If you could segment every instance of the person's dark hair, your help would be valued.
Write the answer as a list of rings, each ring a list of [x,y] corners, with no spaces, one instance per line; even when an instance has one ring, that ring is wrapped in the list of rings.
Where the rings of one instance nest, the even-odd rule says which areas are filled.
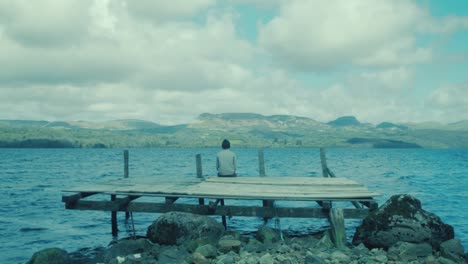
[[[222,148],[225,149],[229,149],[230,147],[230,142],[226,139],[224,139],[222,143]]]

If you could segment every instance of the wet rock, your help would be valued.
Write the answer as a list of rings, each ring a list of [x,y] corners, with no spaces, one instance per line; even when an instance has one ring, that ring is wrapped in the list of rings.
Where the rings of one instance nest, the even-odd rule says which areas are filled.
[[[429,255],[431,256],[426,257],[423,263],[426,264],[436,264],[438,263],[436,259],[433,255]]]
[[[261,264],[273,264],[273,257],[268,253],[264,254],[264,255],[260,257],[259,262]]]
[[[239,264],[258,264],[259,262],[259,261],[258,257],[255,256],[248,252],[243,251],[240,255],[240,259],[238,263]]]
[[[308,253],[305,258],[304,261],[305,264],[324,264],[326,263],[323,259],[318,256],[316,256],[312,254]]]
[[[206,258],[215,258],[217,255],[217,250],[214,246],[210,244],[206,244],[206,245],[201,246],[196,249],[195,252],[200,254]]]
[[[34,253],[30,260],[26,263],[29,264],[66,264],[70,263],[70,260],[68,254],[65,250],[57,248],[48,248]]]
[[[146,256],[142,254],[138,253],[136,254],[132,254],[125,256],[118,256],[115,258],[105,263],[112,264],[139,264],[143,263],[148,264],[158,264],[158,261],[153,257],[155,256]]]
[[[460,264],[449,259],[442,257],[440,257],[437,259],[439,264]]]
[[[465,253],[464,252],[463,244],[462,246],[460,239],[452,239],[441,243],[440,248],[440,253],[442,257],[449,259],[458,263],[463,263],[465,262],[464,257]]]
[[[192,262],[195,264],[208,264],[210,262],[206,257],[201,254],[197,252],[196,252],[192,254]]]
[[[334,247],[334,245],[332,241],[328,232],[326,232],[322,235],[324,236],[316,243],[315,247],[321,250],[326,250],[330,249]]]
[[[224,255],[218,256],[216,259],[215,263],[218,264],[234,264],[238,262],[240,258],[238,257],[240,256],[231,251],[230,252]]]
[[[381,248],[388,249],[393,245],[400,241],[414,243],[428,243],[435,249],[439,249],[441,242],[454,238],[454,232],[453,227],[447,224],[443,223],[439,217],[422,209],[421,204],[419,200],[409,195],[395,195],[388,200],[385,204],[375,211],[369,214],[364,220],[361,226],[358,227],[353,238],[353,244],[363,243],[369,248]]]
[[[236,253],[239,253],[241,245],[241,243],[239,240],[229,239],[223,239],[218,242],[218,246],[220,251],[224,253],[226,253],[230,251],[232,251]]]
[[[351,258],[347,255],[340,251],[335,251],[331,254],[332,262],[335,263],[349,263],[351,260]]]
[[[184,263],[189,262],[186,260],[190,259],[190,255],[186,249],[177,247],[178,246],[164,246],[166,247],[161,247],[159,257],[158,255],[158,260],[160,264]]]
[[[187,213],[175,212],[169,212],[161,216],[148,227],[147,232],[147,237],[153,242],[163,245],[180,245],[195,240],[202,239],[206,239],[210,241],[216,241],[224,234],[224,226],[215,220],[209,217]]]
[[[432,255],[432,246],[426,243],[419,244],[404,242],[399,242],[394,245],[388,250],[388,255],[389,259],[394,260],[411,261],[415,261],[415,260],[427,258],[428,256]]]
[[[369,253],[369,249],[362,243],[351,249],[352,254],[357,257],[364,255],[370,254]]]
[[[256,237],[260,242],[267,243],[273,243],[279,241],[280,241],[281,237],[280,236],[279,231],[272,228],[266,226],[262,226],[257,232]]]
[[[114,259],[118,256],[122,257],[123,256],[140,253],[147,252],[152,252],[153,245],[150,241],[146,239],[141,239],[133,240],[127,239],[129,240],[121,240],[112,245],[104,254],[104,262],[108,262],[113,259]]]

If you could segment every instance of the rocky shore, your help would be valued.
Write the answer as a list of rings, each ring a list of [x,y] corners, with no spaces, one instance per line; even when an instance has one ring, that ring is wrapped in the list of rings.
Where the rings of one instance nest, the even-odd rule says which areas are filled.
[[[70,253],[58,248],[49,248],[35,253],[27,264],[38,264],[42,263],[57,264],[67,263],[74,264],[103,263],[117,264],[144,263],[167,263],[222,264],[238,263],[245,264],[267,264],[271,263],[288,264],[304,263],[308,264],[333,263],[419,263],[436,264],[467,263],[468,256],[459,240],[455,238],[453,228],[441,221],[439,217],[422,209],[420,201],[410,195],[396,195],[367,217],[357,229],[352,242],[338,248],[333,244],[328,231],[299,237],[283,236],[278,230],[265,226],[261,227],[254,236],[244,236],[237,232],[225,231],[223,226],[211,217],[175,212],[163,214],[148,227],[146,236],[122,239],[112,243],[107,248],[85,249]]]

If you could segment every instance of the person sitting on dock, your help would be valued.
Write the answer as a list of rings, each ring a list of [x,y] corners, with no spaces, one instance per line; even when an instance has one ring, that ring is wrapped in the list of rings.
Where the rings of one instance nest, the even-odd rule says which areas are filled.
[[[225,138],[222,142],[222,148],[223,150],[218,153],[217,156],[217,165],[218,176],[221,177],[236,177],[236,157],[235,153],[230,150],[230,142],[226,139]]]

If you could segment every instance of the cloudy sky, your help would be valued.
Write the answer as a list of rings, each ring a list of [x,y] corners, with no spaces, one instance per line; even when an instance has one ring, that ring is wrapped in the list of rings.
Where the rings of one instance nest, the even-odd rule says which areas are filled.
[[[353,115],[363,122],[395,122],[432,121],[451,122],[468,119],[468,2],[464,0],[391,0],[385,1],[363,0],[176,0],[0,0],[0,119],[67,120],[103,121],[117,119],[142,119],[164,124],[178,124],[192,121],[201,113],[252,112],[266,115],[281,114],[304,116],[320,121],[329,121],[343,115]]]

